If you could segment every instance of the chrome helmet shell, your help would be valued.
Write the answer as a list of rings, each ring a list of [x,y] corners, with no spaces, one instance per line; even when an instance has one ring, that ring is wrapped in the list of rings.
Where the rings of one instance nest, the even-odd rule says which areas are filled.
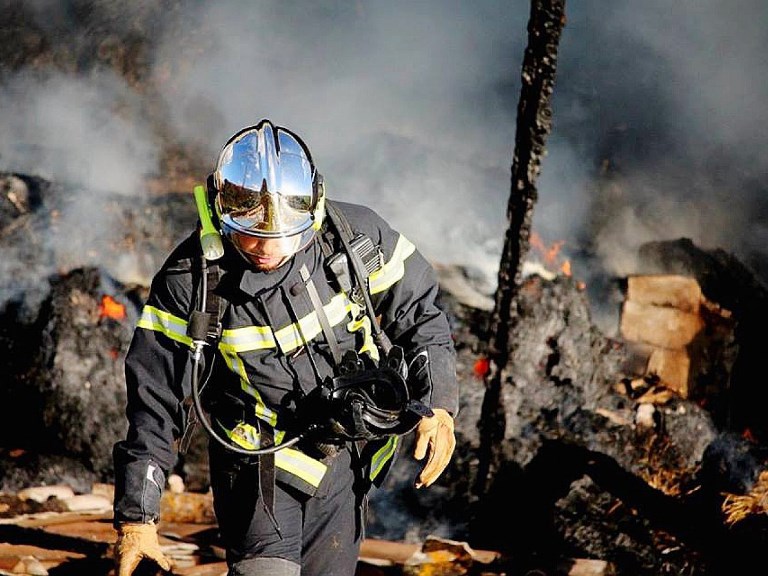
[[[306,247],[320,227],[324,213],[324,188],[307,146],[296,134],[265,119],[255,125],[242,129],[229,139],[220,152],[213,175],[213,181],[216,192],[215,206],[222,232],[244,256],[253,255],[248,247],[254,243],[254,238],[268,240],[274,252],[287,258]]]

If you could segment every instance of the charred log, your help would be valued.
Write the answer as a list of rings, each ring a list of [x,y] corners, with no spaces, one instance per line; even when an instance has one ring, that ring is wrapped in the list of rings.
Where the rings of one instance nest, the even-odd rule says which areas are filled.
[[[518,322],[518,312],[514,303],[522,277],[522,264],[529,247],[533,208],[537,199],[536,184],[547,137],[551,130],[552,121],[551,98],[554,86],[559,40],[565,21],[565,0],[532,0],[528,28],[528,46],[525,52],[521,76],[522,87],[518,105],[515,144],[513,157],[511,191],[507,209],[508,222],[499,270],[495,303],[489,332],[491,337],[488,348],[489,370],[486,380],[487,391],[483,403],[482,416],[478,423],[481,433],[481,447],[476,492],[479,496],[485,492],[487,475],[498,463],[500,454],[497,448],[504,432],[505,425],[503,404],[501,400],[502,372],[510,356],[509,346],[515,341],[509,337]]]
[[[136,318],[136,294],[94,268],[75,270],[64,276],[51,278],[49,295],[42,303],[35,318],[28,325],[18,313],[18,307],[7,307],[2,316],[2,323],[10,332],[24,335],[10,344],[9,386],[4,388],[0,402],[1,418],[0,445],[16,451],[15,465],[31,458],[26,469],[32,471],[38,466],[57,466],[57,473],[73,480],[72,476],[84,476],[77,486],[87,479],[109,480],[112,472],[111,451],[115,439],[125,434],[125,390],[122,363]],[[108,315],[103,307],[107,297],[122,307],[122,315]],[[10,474],[3,477],[3,484],[23,480]],[[50,456],[45,464],[40,459],[41,453]],[[37,473],[46,475],[45,471],[37,469]]]
[[[721,428],[709,403],[700,397],[686,398],[672,393],[654,406],[646,394],[634,394],[616,384],[623,382],[632,356],[626,344],[606,337],[592,325],[586,296],[572,279],[560,276],[551,282],[532,275],[522,284],[517,301],[520,322],[511,336],[511,354],[504,377],[517,385],[502,388],[507,428],[498,450],[503,454],[498,470],[490,475],[489,492],[475,508],[469,539],[473,546],[504,551],[510,558],[509,571],[553,570],[552,559],[566,557],[601,558],[635,575],[682,574],[730,574],[756,562],[766,536],[765,514],[756,514],[734,526],[725,526],[723,507],[726,494],[744,494],[753,487],[767,459],[761,444]],[[649,407],[652,418],[641,422],[640,416]],[[727,374],[712,364],[712,374]],[[495,528],[503,517],[505,531]],[[728,368],[732,359],[722,358]]]

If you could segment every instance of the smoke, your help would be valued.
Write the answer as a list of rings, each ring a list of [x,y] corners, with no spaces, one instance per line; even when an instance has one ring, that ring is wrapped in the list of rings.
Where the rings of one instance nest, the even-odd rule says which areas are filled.
[[[592,167],[593,184],[589,195],[590,217],[580,234],[583,243],[591,242],[599,264],[606,272],[621,275],[633,272],[636,248],[645,241],[688,237],[704,248],[721,248],[733,252],[763,275],[767,272],[764,244],[767,202],[766,189],[766,131],[768,88],[762,80],[768,71],[764,53],[768,37],[762,24],[768,14],[768,4],[743,0],[731,3],[693,0],[678,2],[654,0],[647,2],[581,3],[575,10],[561,46],[561,66],[555,98],[555,138],[561,137],[579,152],[583,165]]]
[[[173,127],[178,140],[203,149],[211,161],[189,175],[201,181],[211,169],[218,151],[230,134],[265,117],[295,130],[306,140],[326,181],[330,197],[369,204],[418,245],[431,260],[474,267],[495,278],[506,224],[521,64],[526,43],[530,4],[521,0],[429,1],[326,0],[318,2],[211,2],[123,3],[103,1],[86,3],[97,14],[95,29],[124,27],[124,39],[146,34],[151,50],[144,59],[166,107],[164,121]],[[539,180],[533,227],[546,244],[563,240],[562,257],[571,259],[573,275],[584,279],[633,273],[640,243],[687,236],[703,248],[724,248],[763,275],[768,275],[766,212],[767,78],[768,4],[761,0],[614,0],[580,0],[567,3],[553,103],[554,122]],[[157,172],[157,140],[141,114],[124,114],[139,95],[124,79],[97,74],[60,77],[36,89],[22,73],[3,84],[0,126],[3,132],[0,155],[4,170],[26,170],[79,182],[90,193],[136,191],[136,178]],[[78,25],[71,11],[35,2],[46,29],[65,30]]]
[[[176,78],[171,95],[175,123],[184,139],[208,148],[212,161],[221,144],[235,131],[264,117],[297,130],[309,144],[332,198],[365,203],[377,209],[433,259],[448,262],[480,263],[495,272],[503,229],[514,126],[513,103],[503,92],[503,83],[514,82],[528,12],[499,2],[468,3],[456,1],[435,3],[338,1],[314,3],[261,3],[259,10],[244,2],[206,3],[193,19],[203,24],[195,57]],[[166,42],[159,52],[158,62],[172,62],[184,49],[187,40]]]
[[[122,81],[109,71],[87,77],[57,75],[41,79],[22,73],[12,78],[0,92],[4,105],[0,120],[0,131],[13,137],[0,139],[0,157],[5,165],[17,170],[65,183],[75,183],[88,193],[104,191],[130,195],[141,191],[142,177],[157,158],[158,146],[152,141],[147,127],[137,123],[135,114],[126,113],[126,109],[135,106],[136,95],[127,91]]]

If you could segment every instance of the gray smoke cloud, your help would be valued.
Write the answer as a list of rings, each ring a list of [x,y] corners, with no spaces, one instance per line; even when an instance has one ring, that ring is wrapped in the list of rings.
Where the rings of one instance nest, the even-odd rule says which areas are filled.
[[[203,181],[224,141],[236,131],[265,117],[295,130],[308,142],[332,198],[366,203],[378,211],[434,261],[472,266],[495,279],[506,222],[520,73],[531,4],[522,0],[426,1],[327,0],[318,2],[229,2],[179,2],[168,25],[151,30],[154,50],[149,57],[155,82],[167,104],[167,119],[179,138],[206,151],[211,161],[192,176]],[[554,122],[539,180],[533,227],[546,246],[562,240],[562,258],[570,258],[574,276],[588,280],[595,274],[625,275],[633,272],[640,243],[686,236],[703,248],[724,248],[767,276],[766,249],[768,114],[767,4],[762,0],[580,0],[566,3],[567,21],[561,39],[553,107]],[[149,125],[127,124],[119,113],[137,94],[115,76],[60,77],[36,92],[23,76],[3,84],[0,123],[4,136],[0,151],[3,168],[78,180],[85,190],[136,191],[134,178],[157,172],[157,143]],[[150,12],[152,3],[93,2],[109,23],[132,21],[129,12]],[[35,3],[48,27],[74,25],[68,11],[51,8],[59,3]],[[20,142],[35,153],[31,166],[19,152]],[[118,130],[124,138],[108,138]]]

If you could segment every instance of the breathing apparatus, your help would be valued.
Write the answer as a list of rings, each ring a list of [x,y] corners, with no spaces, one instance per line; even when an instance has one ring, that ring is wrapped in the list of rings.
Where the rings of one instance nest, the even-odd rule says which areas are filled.
[[[209,287],[209,262],[220,259],[224,254],[224,247],[220,232],[213,222],[213,214],[209,197],[211,193],[209,177],[209,189],[201,185],[195,186],[193,191],[200,224],[199,234],[202,252],[201,265],[201,284],[199,309],[192,312],[186,333],[192,338],[192,391],[191,395],[194,411],[189,412],[189,423],[181,443],[181,451],[185,450],[195,423],[200,423],[210,437],[229,450],[248,455],[268,454],[292,445],[299,441],[298,437],[277,445],[269,446],[255,450],[241,448],[221,437],[213,428],[202,405],[200,383],[201,378],[200,371],[204,347],[210,344],[210,340],[217,341],[220,335],[220,310],[210,306],[209,295],[213,294]]]
[[[334,439],[341,440],[371,439],[389,435],[401,435],[409,432],[417,426],[422,417],[433,416],[432,410],[420,401],[411,397],[407,383],[408,369],[401,346],[393,346],[388,354],[378,366],[367,368],[364,361],[353,351],[347,351],[339,368],[339,374],[327,380],[319,389],[330,409],[327,424]]]

